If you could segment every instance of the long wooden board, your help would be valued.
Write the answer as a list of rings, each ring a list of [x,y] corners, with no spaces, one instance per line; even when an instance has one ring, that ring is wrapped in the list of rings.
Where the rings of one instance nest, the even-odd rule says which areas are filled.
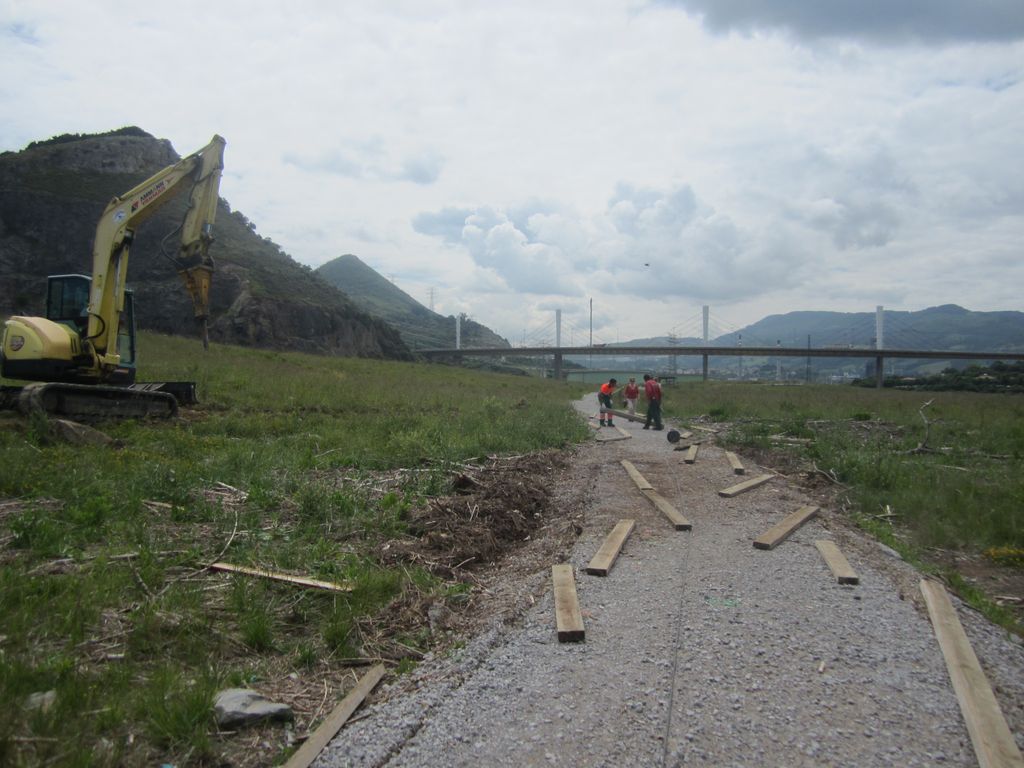
[[[815,540],[815,545],[836,578],[839,584],[846,584],[855,585],[859,584],[859,578],[844,555],[833,541],[827,540]]]
[[[632,421],[640,422],[645,421],[646,417],[644,414],[630,414],[626,411],[613,409],[605,412],[611,413],[616,416],[622,418]]]
[[[595,438],[596,442],[612,442],[625,440],[633,438],[628,434],[624,436],[620,435],[616,435],[609,437],[602,437],[598,436]]]
[[[820,507],[808,505],[801,507],[753,541],[754,548],[766,550],[772,549],[784,540],[806,522],[818,513]]]
[[[683,461],[687,464],[693,464],[696,462],[699,450],[699,444],[691,444],[688,449]]]
[[[641,491],[643,495],[651,501],[669,520],[672,524],[675,530],[692,530],[692,523],[688,520],[667,500],[652,489]]]
[[[220,562],[215,562],[208,567],[212,570],[236,573],[260,577],[307,587],[339,592],[350,592],[353,588],[351,584],[329,582],[286,574],[283,573]]]
[[[1024,766],[1024,761],[997,701],[959,620],[948,594],[942,585],[922,578],[920,585],[933,626],[980,766],[986,768]]]
[[[589,575],[607,576],[621,551],[622,547],[635,527],[635,521],[631,519],[621,519],[615,526],[606,538],[598,551],[587,566],[586,571]]]
[[[622,435],[631,439],[632,435],[628,431],[617,425],[613,427]]]
[[[385,674],[384,665],[375,665],[361,678],[357,684],[334,709],[284,765],[284,768],[306,768],[314,761]]]
[[[579,642],[585,640],[585,633],[576,590],[572,566],[568,564],[552,565],[557,638],[561,642]]]
[[[653,486],[649,483],[630,461],[624,459],[620,462],[640,490],[653,490]]]
[[[738,457],[734,452],[726,451],[725,455],[733,470],[734,474],[739,475],[745,475],[745,469],[742,463]]]
[[[764,474],[730,487],[719,491],[719,495],[723,497],[730,498],[757,487],[773,479],[774,475],[770,474]]]

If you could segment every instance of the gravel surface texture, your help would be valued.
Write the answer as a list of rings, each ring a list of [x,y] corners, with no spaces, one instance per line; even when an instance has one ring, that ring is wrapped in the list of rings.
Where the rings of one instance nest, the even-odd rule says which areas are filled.
[[[383,687],[319,758],[317,766],[669,766],[693,764],[715,766],[965,766],[978,764],[918,588],[919,574],[826,508],[772,551],[754,549],[751,541],[798,507],[815,502],[781,477],[729,500],[717,492],[740,481],[710,433],[694,433],[704,440],[696,463],[688,466],[662,433],[616,419],[632,439],[592,443],[578,453],[572,477],[584,484],[582,532],[564,561],[572,564],[587,636],[582,644],[557,642],[548,564],[520,582],[523,595],[539,594],[531,608],[495,619],[488,629],[445,658],[429,658],[411,674]],[[1024,743],[1024,645],[953,597],[955,607],[1020,745]],[[636,528],[608,577],[589,576],[583,571],[617,520],[635,518]],[[628,458],[652,485],[693,523],[693,532],[677,532],[639,491],[620,464]],[[858,586],[839,586],[814,545],[815,539],[835,540],[861,579]],[[591,396],[575,405],[584,417],[592,417],[596,404]],[[615,429],[596,429],[598,438],[619,436]],[[766,471],[748,463],[746,478]]]

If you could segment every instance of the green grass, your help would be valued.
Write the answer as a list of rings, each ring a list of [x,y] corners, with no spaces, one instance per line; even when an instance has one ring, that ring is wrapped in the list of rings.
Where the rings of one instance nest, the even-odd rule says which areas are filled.
[[[142,334],[140,380],[197,380],[201,405],[185,418],[166,423],[130,421],[97,425],[121,447],[86,448],[53,441],[44,422],[9,416],[0,423],[0,501],[14,502],[0,508],[0,764],[100,765],[214,762],[221,746],[209,716],[217,687],[274,680],[293,671],[335,666],[364,652],[360,624],[407,591],[435,593],[442,599],[459,589],[416,569],[387,567],[378,558],[383,541],[402,534],[409,508],[445,491],[452,464],[581,441],[588,432],[568,407],[575,389],[541,379],[472,372],[456,368],[262,351],[214,345],[208,355],[192,340]],[[247,577],[198,575],[195,569],[223,553],[222,559],[354,585],[350,594],[331,594]],[[56,703],[46,713],[23,708],[30,694],[56,690]],[[427,648],[429,635],[402,638],[411,648]],[[398,479],[381,492],[376,478],[390,472]]]

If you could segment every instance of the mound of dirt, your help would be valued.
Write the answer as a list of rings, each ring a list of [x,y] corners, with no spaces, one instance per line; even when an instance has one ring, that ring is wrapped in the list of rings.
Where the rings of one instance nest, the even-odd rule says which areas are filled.
[[[449,579],[459,569],[469,570],[494,563],[525,542],[550,517],[552,476],[565,467],[568,459],[561,451],[550,451],[505,459],[491,459],[487,465],[466,468],[452,479],[450,495],[432,498],[425,506],[412,511],[408,517],[409,538],[387,541],[382,548],[382,560],[386,562],[413,562]]]

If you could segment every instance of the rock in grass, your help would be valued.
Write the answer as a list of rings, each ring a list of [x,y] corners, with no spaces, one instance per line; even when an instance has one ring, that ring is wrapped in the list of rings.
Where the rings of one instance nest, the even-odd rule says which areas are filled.
[[[51,424],[51,431],[55,439],[75,445],[96,446],[114,445],[115,441],[111,437],[96,429],[76,422],[64,419],[52,419]]]
[[[43,712],[48,712],[56,701],[57,695],[56,690],[51,690],[44,692],[39,692],[31,694],[27,699],[24,707],[29,710],[39,710]]]
[[[227,728],[251,725],[266,720],[293,720],[293,712],[289,706],[271,701],[257,691],[247,689],[234,688],[221,691],[215,697],[214,708],[217,722],[220,727]]]

